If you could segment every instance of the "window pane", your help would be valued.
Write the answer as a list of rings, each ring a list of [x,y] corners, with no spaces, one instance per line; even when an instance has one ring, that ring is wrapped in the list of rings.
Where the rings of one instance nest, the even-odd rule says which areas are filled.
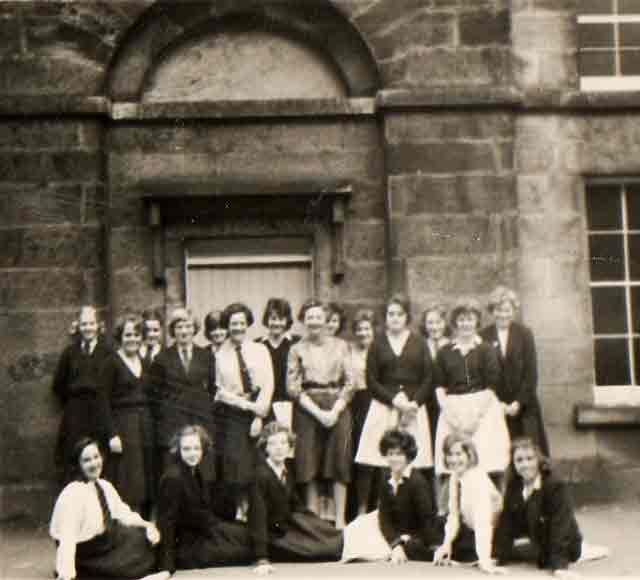
[[[578,9],[580,14],[613,14],[613,0],[581,0],[578,4]]]
[[[579,54],[579,72],[581,76],[615,76],[615,52],[606,50],[599,51],[581,51]]]
[[[620,23],[619,27],[620,33],[620,45],[626,47],[640,47],[640,23]]]
[[[600,339],[595,341],[594,345],[596,380],[596,384],[601,386],[612,385],[626,385],[630,384],[630,375],[628,349],[627,341],[623,339]]]
[[[592,288],[592,311],[594,331],[595,334],[623,334],[627,332],[625,297],[625,293],[624,288],[618,287],[607,287],[605,288]]]
[[[640,339],[634,339],[633,343],[634,347],[634,354],[635,358],[634,362],[635,370],[635,381],[637,385],[640,375]]]
[[[635,234],[633,235],[629,235],[628,240],[629,262],[629,276],[631,281],[640,281],[640,235]]]
[[[640,333],[640,288],[636,287],[632,287],[631,290],[632,312],[632,329],[631,329],[633,333]],[[635,376],[640,377],[640,373]]]
[[[623,14],[640,14],[640,4],[638,0],[618,0],[618,13]]]
[[[640,75],[640,50],[621,50],[620,52],[621,74],[627,76]]]
[[[591,280],[595,282],[610,281],[624,281],[623,242],[622,235],[615,234],[611,235],[606,234],[604,235],[589,235]]]
[[[618,230],[622,229],[622,213],[620,192],[621,190],[620,186],[614,185],[589,185],[586,190],[587,200],[587,208],[588,230]]]
[[[626,187],[627,201],[627,210],[628,228],[631,230],[640,230],[640,184],[635,184]]]
[[[613,23],[582,23],[578,25],[579,39],[579,46],[582,48],[591,48],[595,47],[614,48],[614,27]]]

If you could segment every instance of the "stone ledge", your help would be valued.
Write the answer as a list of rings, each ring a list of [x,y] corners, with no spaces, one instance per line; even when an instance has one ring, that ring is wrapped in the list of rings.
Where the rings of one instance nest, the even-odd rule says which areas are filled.
[[[560,109],[582,111],[630,109],[640,109],[640,91],[610,92],[593,92],[571,91],[567,92],[551,91],[529,91],[524,95],[523,105],[524,109]]]
[[[89,97],[74,95],[0,95],[0,116],[44,116],[64,114],[69,115],[104,115],[109,113],[111,105],[108,98],[100,96]]]
[[[630,406],[616,406],[610,407],[582,404],[584,405],[577,405],[574,409],[574,421],[576,428],[580,429],[599,428],[631,428],[640,426],[640,407]]]
[[[459,108],[477,107],[481,108],[490,107],[518,107],[522,105],[523,97],[522,93],[514,89],[506,88],[478,87],[455,87],[453,88],[431,89],[409,89],[383,90],[378,93],[376,103],[379,109],[390,109]]]

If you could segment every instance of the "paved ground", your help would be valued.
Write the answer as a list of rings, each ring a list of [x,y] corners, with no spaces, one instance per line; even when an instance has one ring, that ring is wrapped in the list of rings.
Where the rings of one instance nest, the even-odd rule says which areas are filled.
[[[640,505],[623,504],[581,508],[578,512],[578,518],[585,537],[591,543],[607,545],[612,551],[611,557],[605,560],[581,564],[574,567],[574,571],[585,577],[640,577]],[[51,578],[54,558],[54,547],[44,526],[37,529],[27,526],[21,521],[0,527],[0,578],[8,580],[39,579]],[[411,563],[401,568],[393,567],[389,564],[371,564],[359,563],[343,565],[336,563],[321,564],[278,564],[275,578],[314,578],[371,579],[395,577],[409,578],[423,578],[427,576],[436,578],[479,577],[480,571],[464,568],[446,569],[436,568],[424,563]],[[206,577],[227,578],[256,578],[246,566],[176,573],[175,580],[198,580]],[[509,577],[541,578],[549,576],[532,568],[519,566],[510,568]]]

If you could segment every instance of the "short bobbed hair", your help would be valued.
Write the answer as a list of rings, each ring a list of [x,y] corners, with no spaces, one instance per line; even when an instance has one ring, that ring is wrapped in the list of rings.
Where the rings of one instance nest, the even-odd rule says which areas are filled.
[[[351,329],[353,333],[356,333],[359,325],[362,323],[369,323],[375,332],[376,319],[374,311],[370,309],[365,308],[357,310],[351,323]]]
[[[298,321],[304,324],[306,314],[310,309],[315,308],[322,308],[325,312],[325,316],[329,317],[328,316],[328,308],[326,304],[322,301],[314,298],[309,298],[304,302],[300,308],[298,315]]]
[[[263,313],[262,324],[265,328],[268,327],[269,318],[273,315],[278,316],[276,317],[286,319],[286,329],[289,330],[293,324],[293,318],[291,305],[286,299],[273,297],[268,299]]]
[[[223,328],[228,329],[231,318],[236,314],[243,313],[245,317],[248,327],[252,326],[254,322],[254,317],[250,308],[245,304],[241,302],[236,302],[227,306],[223,311],[221,317],[221,324]]]
[[[164,325],[164,316],[162,310],[158,308],[151,308],[143,310],[141,315],[142,321],[142,335],[145,339],[147,335],[146,321],[157,321],[160,323],[161,329]]]
[[[499,284],[490,294],[488,302],[487,310],[491,315],[503,302],[510,302],[514,310],[518,310],[520,307],[520,301],[516,292],[508,287]]]
[[[515,468],[514,461],[514,457],[517,450],[528,449],[534,452],[538,459],[539,472],[544,476],[547,475],[551,472],[551,464],[550,460],[542,451],[540,447],[533,438],[526,436],[516,438],[511,442],[510,455],[510,463],[507,472],[507,476],[511,478],[516,478],[520,477]]]
[[[434,303],[436,304],[429,305],[422,313],[420,321],[421,323],[420,328],[420,332],[426,337],[430,337],[426,329],[426,322],[427,318],[430,313],[435,312],[445,321],[445,330],[444,334],[447,335],[449,330],[449,323],[447,319],[448,311],[444,304],[440,303]]]
[[[469,459],[468,468],[472,468],[477,466],[479,462],[478,452],[474,442],[469,438],[459,434],[451,433],[445,439],[443,443],[443,450],[445,465],[448,469],[447,456],[455,444],[460,444],[463,450]]]
[[[175,338],[175,326],[180,322],[186,322],[191,321],[194,326],[194,334],[198,334],[200,330],[200,323],[195,317],[191,310],[183,307],[178,307],[173,310],[169,318],[168,330],[171,338]]]
[[[169,444],[169,452],[174,459],[178,462],[181,462],[180,451],[180,444],[182,439],[187,436],[195,435],[199,437],[203,452],[203,457],[212,451],[212,440],[210,435],[204,427],[198,424],[194,424],[192,425],[187,425],[178,430],[171,438]]]
[[[388,314],[389,308],[393,305],[399,305],[407,315],[407,325],[411,322],[412,318],[411,309],[411,304],[409,299],[405,294],[397,293],[392,295],[386,303],[384,308],[385,320]]]
[[[411,463],[417,456],[418,451],[415,438],[410,433],[396,429],[385,431],[379,443],[379,450],[382,456],[386,456],[391,450],[398,449],[406,456],[408,462]]]
[[[77,316],[78,322],[82,316],[85,312],[93,314],[97,323],[100,323],[100,319],[98,311],[96,307],[92,305],[85,304],[78,309]]]
[[[294,433],[285,425],[276,421],[271,421],[263,428],[258,439],[257,444],[258,448],[263,452],[266,453],[266,448],[269,438],[281,433],[285,433],[289,444],[292,449],[295,447],[296,437]]]
[[[481,308],[476,299],[467,299],[456,304],[451,313],[450,320],[450,326],[455,329],[457,328],[457,319],[462,315],[467,315],[472,314],[476,316],[477,320],[477,327],[480,328],[482,317]]]
[[[333,315],[338,315],[340,321],[338,329],[336,334],[342,334],[346,328],[347,322],[347,318],[346,313],[344,309],[341,305],[336,302],[329,302],[327,305],[327,323]]]
[[[138,334],[142,333],[143,322],[141,317],[133,313],[128,313],[120,316],[116,321],[113,335],[116,342],[120,345],[122,344],[122,339],[126,325],[129,323],[133,323],[134,329]]]
[[[222,324],[222,310],[212,310],[205,315],[204,322],[204,335],[208,340],[212,341],[212,333],[219,328],[225,328]]]
[[[81,481],[87,481],[87,479],[80,464],[80,458],[84,450],[91,445],[95,445],[104,462],[104,452],[101,445],[96,439],[89,437],[83,437],[76,442],[72,449],[69,459],[70,472],[74,480]]]

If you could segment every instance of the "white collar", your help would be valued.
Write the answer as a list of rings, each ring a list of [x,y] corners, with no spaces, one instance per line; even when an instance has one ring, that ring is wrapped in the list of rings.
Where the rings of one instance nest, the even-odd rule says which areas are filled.
[[[267,458],[266,461],[269,466],[275,474],[279,480],[282,480],[282,475],[287,471],[286,466],[287,465],[283,463],[281,467],[276,466],[271,460],[270,458]]]
[[[391,486],[395,493],[397,493],[397,489],[400,484],[406,480],[410,478],[414,465],[410,464],[405,467],[398,482],[393,476],[394,475],[390,475],[388,482]]]
[[[532,485],[530,486],[523,485],[523,496],[526,501],[531,495],[532,495],[534,491],[542,489],[542,481],[541,476],[542,475],[538,474],[534,481]]]
[[[483,342],[481,338],[476,334],[475,334],[468,352],[472,350],[478,346]],[[463,349],[457,338],[454,338],[452,342],[452,349],[455,350],[463,351]]]
[[[81,338],[80,345],[81,349],[86,342],[88,345],[89,353],[93,353],[98,341],[98,337],[96,337],[88,341],[84,340],[86,339]]]

